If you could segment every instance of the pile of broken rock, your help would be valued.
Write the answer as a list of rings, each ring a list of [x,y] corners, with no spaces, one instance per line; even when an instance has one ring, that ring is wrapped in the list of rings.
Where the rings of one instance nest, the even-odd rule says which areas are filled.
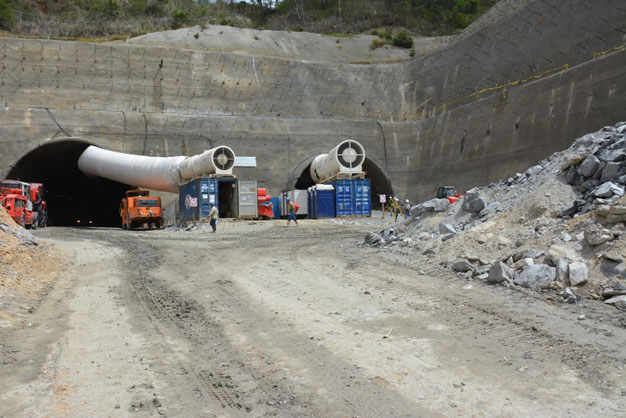
[[[577,303],[584,298],[598,299],[626,311],[626,196],[624,192],[626,176],[626,122],[578,138],[568,150],[554,154],[523,173],[519,173],[505,181],[470,190],[456,203],[450,204],[447,199],[433,199],[412,207],[412,217],[378,233],[368,232],[363,245],[382,248],[413,263],[417,260],[422,265],[441,265],[469,279],[544,292],[555,292],[555,299],[567,303]]]

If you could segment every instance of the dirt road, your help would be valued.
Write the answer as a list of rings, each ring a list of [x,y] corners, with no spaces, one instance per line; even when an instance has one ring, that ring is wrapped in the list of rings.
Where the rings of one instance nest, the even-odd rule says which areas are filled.
[[[300,227],[285,228],[284,222],[224,223],[215,235],[206,228],[189,232],[54,228],[37,231],[37,236],[49,239],[73,256],[69,272],[32,314],[29,326],[0,329],[0,417],[67,417],[169,416],[174,417],[325,416],[461,416],[517,417],[536,416],[623,416],[626,405],[626,329],[610,318],[618,311],[600,304],[584,307],[557,305],[531,295],[448,276],[436,266],[412,265],[393,251],[382,252],[356,246],[372,225],[342,225],[335,222],[304,221]],[[588,319],[576,320],[584,312]]]

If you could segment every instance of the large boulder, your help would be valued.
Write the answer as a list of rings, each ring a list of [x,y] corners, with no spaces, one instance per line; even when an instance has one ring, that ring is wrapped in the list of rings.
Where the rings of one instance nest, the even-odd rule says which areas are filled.
[[[469,212],[478,213],[485,209],[487,205],[487,201],[484,197],[480,197],[478,198],[473,200],[468,203]]]
[[[480,197],[480,192],[478,188],[473,188],[466,192],[464,196],[463,205],[463,209],[470,212],[474,213],[478,213],[482,211],[487,206],[487,202],[485,198]]]
[[[559,244],[555,244],[550,247],[545,255],[545,260],[548,264],[556,266],[560,259],[567,259],[570,263],[578,260],[579,262],[580,258],[575,249],[567,245]]]
[[[456,234],[457,232],[455,228],[451,225],[447,223],[440,223],[438,227],[438,230],[440,234]]]
[[[464,272],[473,271],[474,267],[468,260],[464,259],[457,259],[452,265],[452,269],[457,272]]]
[[[556,280],[556,269],[557,268],[542,264],[537,264],[535,265],[527,266],[522,271],[517,274],[513,281],[514,284],[531,289],[535,289],[540,286]]]
[[[513,270],[504,263],[500,261],[497,261],[492,264],[487,277],[487,282],[493,284],[501,283],[506,281],[510,282],[513,277]]]
[[[626,295],[619,295],[621,296],[616,296],[611,298],[604,301],[604,303],[613,305],[617,307],[618,309],[622,310],[626,310]]]
[[[568,281],[568,272],[569,264],[567,259],[565,258],[561,258],[557,260],[556,265],[556,280],[562,282],[567,283]]]
[[[613,195],[620,196],[624,195],[624,188],[619,185],[609,181],[604,183],[599,186],[593,191],[593,196],[601,198],[607,198],[613,196]]]
[[[590,225],[585,229],[584,234],[584,238],[589,246],[598,246],[607,242],[613,239],[613,234],[607,229],[601,227],[597,225]]]
[[[598,159],[606,162],[612,162],[621,161],[626,158],[626,149],[622,148],[612,149],[607,148],[597,151]]]
[[[626,204],[622,204],[616,205],[610,207],[606,216],[606,221],[609,223],[619,223],[623,222],[626,223]]]
[[[429,212],[443,212],[448,210],[450,206],[450,202],[446,199],[439,199],[435,198],[411,207],[411,217],[419,217]]]
[[[600,166],[600,160],[593,155],[589,155],[582,161],[578,167],[577,172],[581,175],[585,177],[589,177],[594,175]]]
[[[569,271],[569,276],[568,274],[570,285],[577,286],[586,283],[588,279],[588,269],[586,264],[582,262],[575,262],[570,264],[568,269]]]
[[[619,174],[621,167],[619,163],[611,162],[605,166],[605,167],[602,172],[601,179],[599,179],[603,182],[606,182],[615,179]]]

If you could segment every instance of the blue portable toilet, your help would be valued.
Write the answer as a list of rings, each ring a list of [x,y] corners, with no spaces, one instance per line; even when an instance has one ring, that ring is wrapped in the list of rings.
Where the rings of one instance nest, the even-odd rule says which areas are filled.
[[[316,218],[332,218],[336,217],[335,192],[333,185],[315,185],[315,201],[314,205],[316,213]]]

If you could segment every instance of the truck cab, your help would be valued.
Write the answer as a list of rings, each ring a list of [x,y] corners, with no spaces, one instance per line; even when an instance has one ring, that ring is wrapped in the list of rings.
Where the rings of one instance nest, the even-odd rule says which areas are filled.
[[[130,230],[138,227],[159,228],[164,226],[163,210],[161,206],[161,201],[159,197],[150,196],[149,191],[141,189],[134,189],[126,192],[125,197],[121,200],[120,207],[120,212],[122,228]]]

